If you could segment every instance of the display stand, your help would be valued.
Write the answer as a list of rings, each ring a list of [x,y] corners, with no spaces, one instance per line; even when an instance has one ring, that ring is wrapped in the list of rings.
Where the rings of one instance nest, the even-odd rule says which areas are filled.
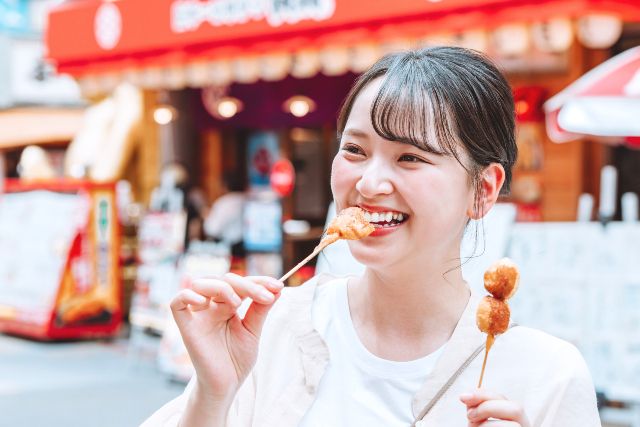
[[[121,289],[118,258],[119,236],[114,184],[69,180],[44,181],[27,183],[17,180],[6,180],[5,193],[0,196],[0,307],[0,331],[45,340],[70,339],[113,336],[118,332],[122,318]]]

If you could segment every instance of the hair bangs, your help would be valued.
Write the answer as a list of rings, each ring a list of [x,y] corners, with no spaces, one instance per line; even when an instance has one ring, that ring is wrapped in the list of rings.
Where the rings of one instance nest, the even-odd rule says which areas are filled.
[[[430,73],[417,64],[411,64],[413,57],[409,56],[397,62],[390,67],[375,99],[371,111],[371,119],[374,129],[378,135],[388,140],[412,145],[424,151],[438,155],[450,155],[458,159],[458,144],[455,129],[450,129],[451,123],[447,102],[439,96],[438,91],[430,84],[425,85],[425,81],[431,82]]]

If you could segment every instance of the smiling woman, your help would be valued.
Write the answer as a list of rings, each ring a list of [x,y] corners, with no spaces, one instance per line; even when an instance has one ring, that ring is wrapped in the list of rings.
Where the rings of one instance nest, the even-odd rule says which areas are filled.
[[[283,291],[283,283],[267,277],[245,278],[233,275],[199,281],[175,298],[171,307],[197,373],[183,395],[157,412],[144,426],[294,426],[309,427],[365,425],[369,426],[526,427],[598,427],[599,423],[593,386],[582,356],[570,344],[525,327],[511,327],[492,348],[492,370],[485,382],[487,389],[475,389],[485,337],[475,325],[475,313],[481,297],[472,294],[459,269],[460,242],[469,219],[480,219],[493,207],[500,193],[507,190],[517,153],[514,135],[514,106],[510,88],[498,70],[483,55],[460,48],[431,48],[388,55],[357,79],[344,104],[338,122],[340,149],[333,160],[331,186],[337,210],[360,208],[376,230],[362,239],[349,241],[350,252],[365,268],[363,275],[344,278],[315,278],[305,285]],[[244,318],[236,312],[243,298],[253,299]]]

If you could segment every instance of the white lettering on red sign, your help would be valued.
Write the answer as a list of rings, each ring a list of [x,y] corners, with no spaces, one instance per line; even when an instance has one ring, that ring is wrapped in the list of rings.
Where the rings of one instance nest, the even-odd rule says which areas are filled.
[[[276,27],[286,23],[293,24],[305,20],[312,20],[321,21],[330,18],[335,10],[335,0],[211,0],[207,1],[191,0],[177,0],[171,4],[171,30],[177,33],[196,31],[205,21],[213,26],[229,26],[242,24],[252,21],[266,20],[271,26]]]

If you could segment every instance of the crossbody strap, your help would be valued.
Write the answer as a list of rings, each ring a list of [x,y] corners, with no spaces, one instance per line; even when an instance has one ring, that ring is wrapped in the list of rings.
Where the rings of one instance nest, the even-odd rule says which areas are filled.
[[[422,421],[425,417],[459,377],[479,354],[485,349],[486,342],[478,347],[462,364],[443,386],[441,388],[431,400],[423,409],[419,414],[411,426],[412,427],[416,427],[418,421]],[[509,329],[517,325],[513,322],[509,327]]]

